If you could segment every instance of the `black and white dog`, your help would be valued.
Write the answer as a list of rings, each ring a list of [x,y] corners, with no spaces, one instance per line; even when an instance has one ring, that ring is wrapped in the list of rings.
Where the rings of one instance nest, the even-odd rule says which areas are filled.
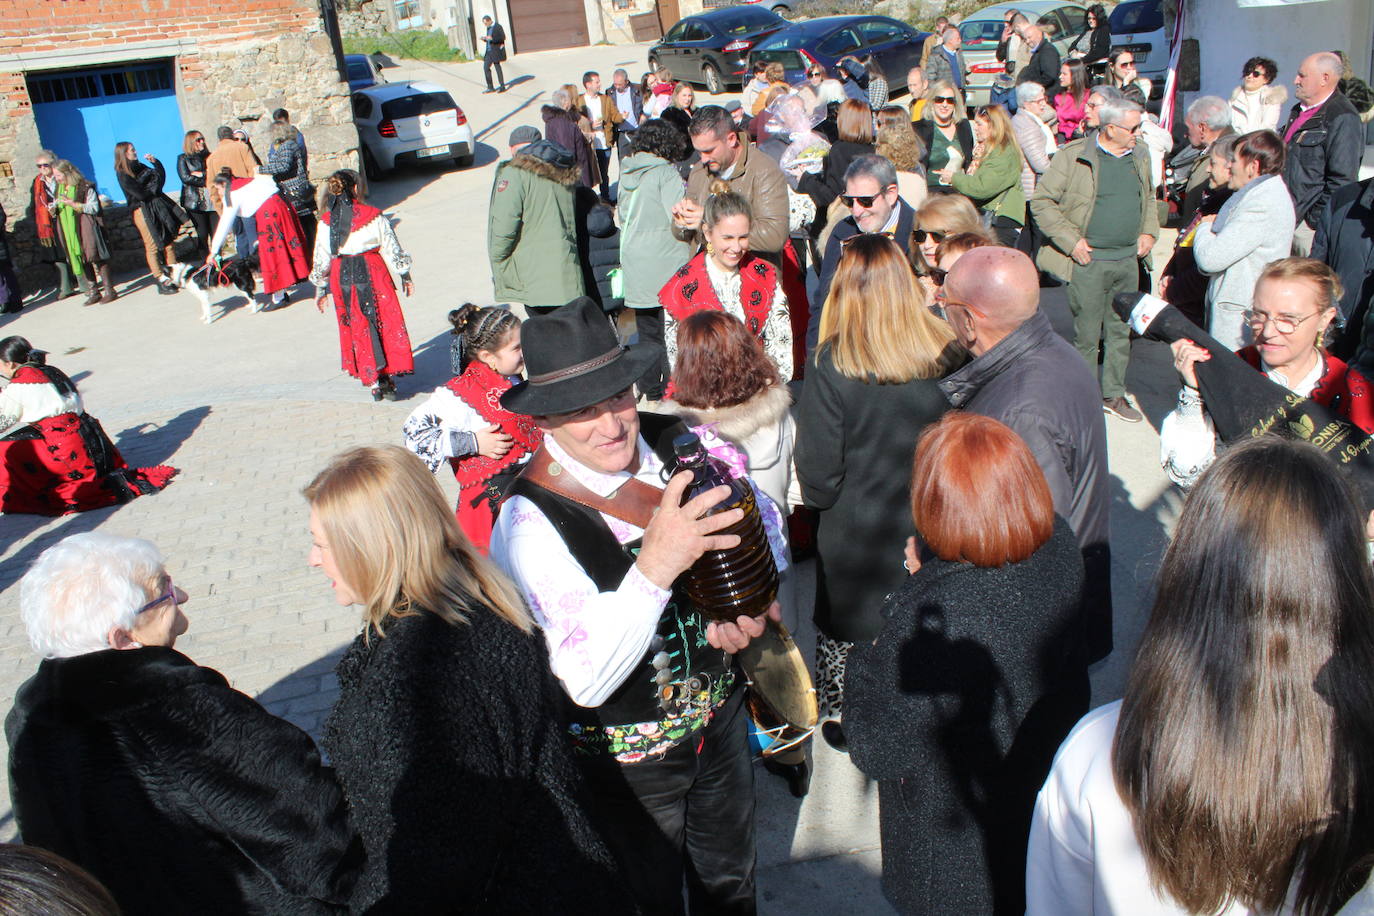
[[[260,308],[255,296],[256,285],[254,271],[257,267],[256,255],[248,258],[231,258],[219,264],[199,265],[187,263],[177,263],[171,269],[170,280],[177,288],[191,292],[201,304],[202,318],[207,325],[222,315],[223,311],[212,313],[211,294],[216,288],[231,286],[236,287],[248,298],[251,310],[256,312]]]

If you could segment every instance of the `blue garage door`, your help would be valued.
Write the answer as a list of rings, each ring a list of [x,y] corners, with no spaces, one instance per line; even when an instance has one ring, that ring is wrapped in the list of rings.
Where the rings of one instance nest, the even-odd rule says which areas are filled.
[[[152,62],[142,62],[111,68],[88,69],[28,75],[27,81],[41,143],[59,157],[69,159],[112,200],[124,200],[113,167],[113,146],[120,141],[133,142],[141,158],[150,152],[162,162],[168,174],[165,189],[175,198],[180,185],[176,175],[175,160],[182,150],[184,132],[174,87],[171,59]]]

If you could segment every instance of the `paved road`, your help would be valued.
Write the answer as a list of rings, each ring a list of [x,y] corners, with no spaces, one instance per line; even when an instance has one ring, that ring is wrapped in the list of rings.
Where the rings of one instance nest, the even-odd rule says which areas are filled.
[[[541,123],[537,112],[550,89],[596,67],[608,83],[611,70],[624,65],[636,78],[643,68],[645,45],[519,55],[505,69],[515,86],[505,95],[482,95],[481,65],[408,65],[389,76],[433,79],[452,89],[482,142],[475,167],[461,171],[430,168],[402,173],[374,185],[372,201],[392,213],[402,242],[415,257],[416,295],[404,304],[417,358],[417,375],[401,381],[403,402],[374,404],[358,383],[340,372],[334,319],[317,314],[307,298],[270,313],[250,314],[241,297],[229,297],[230,312],[213,326],[203,326],[191,296],[161,297],[133,276],[123,278],[119,302],[91,308],[42,296],[20,315],[0,317],[0,335],[24,334],[78,381],[88,405],[133,464],[172,463],[182,474],[165,492],[125,506],[58,519],[0,516],[0,708],[8,709],[15,689],[37,666],[18,619],[16,581],[40,551],[68,534],[97,529],[149,538],[161,546],[172,574],[193,598],[187,609],[192,628],[177,646],[277,712],[316,734],[337,693],[333,664],[360,627],[357,612],[336,606],[324,578],[306,567],[307,519],[300,490],[334,453],[355,444],[398,442],[400,424],[418,396],[447,380],[447,311],[465,301],[490,302],[492,291],[485,253],[485,219],[492,169],[512,127]],[[764,913],[880,913],[888,910],[879,893],[876,791],[839,755],[819,745],[812,794],[800,804],[760,769],[759,816],[760,903]],[[1149,419],[1133,427],[1110,419],[1118,652],[1093,674],[1098,702],[1117,697],[1139,629],[1139,609],[1177,501],[1158,469],[1156,428],[1173,394],[1166,361],[1155,347],[1139,343],[1130,381]],[[14,834],[5,782],[0,779],[0,839]],[[889,545],[897,563],[901,545]]]

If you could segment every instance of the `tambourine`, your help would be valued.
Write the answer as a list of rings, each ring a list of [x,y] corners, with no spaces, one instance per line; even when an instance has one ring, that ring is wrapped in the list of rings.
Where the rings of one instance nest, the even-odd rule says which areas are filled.
[[[748,681],[747,708],[762,734],[772,738],[772,743],[762,748],[762,755],[769,757],[801,745],[814,732],[818,719],[817,695],[803,656],[783,624],[769,620],[762,635],[753,639],[737,656]]]

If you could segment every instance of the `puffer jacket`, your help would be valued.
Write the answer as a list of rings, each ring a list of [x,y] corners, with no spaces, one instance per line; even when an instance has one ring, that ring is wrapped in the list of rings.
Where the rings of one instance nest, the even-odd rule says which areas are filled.
[[[1292,245],[1295,217],[1290,197],[1279,175],[1268,175],[1254,179],[1229,198],[1211,225],[1199,227],[1193,243],[1195,261],[1198,269],[1211,276],[1207,297],[1209,305],[1241,310],[1250,307],[1256,281],[1268,263],[1288,256]]]
[[[263,173],[273,175],[284,198],[290,203],[297,214],[309,214],[315,212],[317,205],[307,172],[305,154],[299,143],[294,139],[290,139],[272,145],[269,149],[266,160],[260,170]]]
[[[637,152],[621,161],[619,209],[624,236],[635,239],[632,256],[622,262],[625,306],[632,308],[659,308],[658,293],[674,272],[690,260],[696,250],[692,244],[677,237],[673,231],[671,208],[685,197],[685,185],[675,165],[648,152]]]
[[[624,299],[613,296],[611,275],[620,265],[620,233],[610,208],[604,204],[594,190],[583,186],[575,188],[575,206],[579,262],[587,295],[593,299],[608,313],[623,307]]]
[[[778,253],[789,238],[789,218],[788,183],[777,163],[751,146],[746,133],[737,133],[741,149],[729,182],[731,190],[749,202],[753,215],[750,233],[750,249],[757,253]],[[712,177],[702,165],[696,164],[691,170],[687,183],[686,196],[703,206],[709,196]],[[675,235],[682,240],[697,242],[699,233],[674,228]]]
[[[1071,280],[1074,263],[1070,253],[1081,238],[1091,217],[1097,194],[1097,163],[1100,152],[1095,138],[1081,138],[1062,147],[1042,177],[1030,202],[1030,210],[1049,243],[1041,247],[1036,259],[1039,267],[1067,282]],[[1139,233],[1159,237],[1159,213],[1154,193],[1149,155],[1142,144],[1137,144],[1133,159],[1141,186],[1141,221]]]
[[[1325,101],[1288,142],[1283,172],[1284,182],[1292,196],[1298,221],[1314,228],[1330,196],[1337,188],[1356,182],[1364,150],[1363,125],[1355,108],[1345,96],[1337,91]],[[1301,113],[1301,106],[1295,103],[1279,134],[1286,137],[1288,128]]]
[[[489,210],[488,249],[497,301],[537,306],[562,305],[586,293],[579,261],[573,188],[578,182],[578,166],[560,169],[549,162],[526,153],[517,153],[497,170]]]

